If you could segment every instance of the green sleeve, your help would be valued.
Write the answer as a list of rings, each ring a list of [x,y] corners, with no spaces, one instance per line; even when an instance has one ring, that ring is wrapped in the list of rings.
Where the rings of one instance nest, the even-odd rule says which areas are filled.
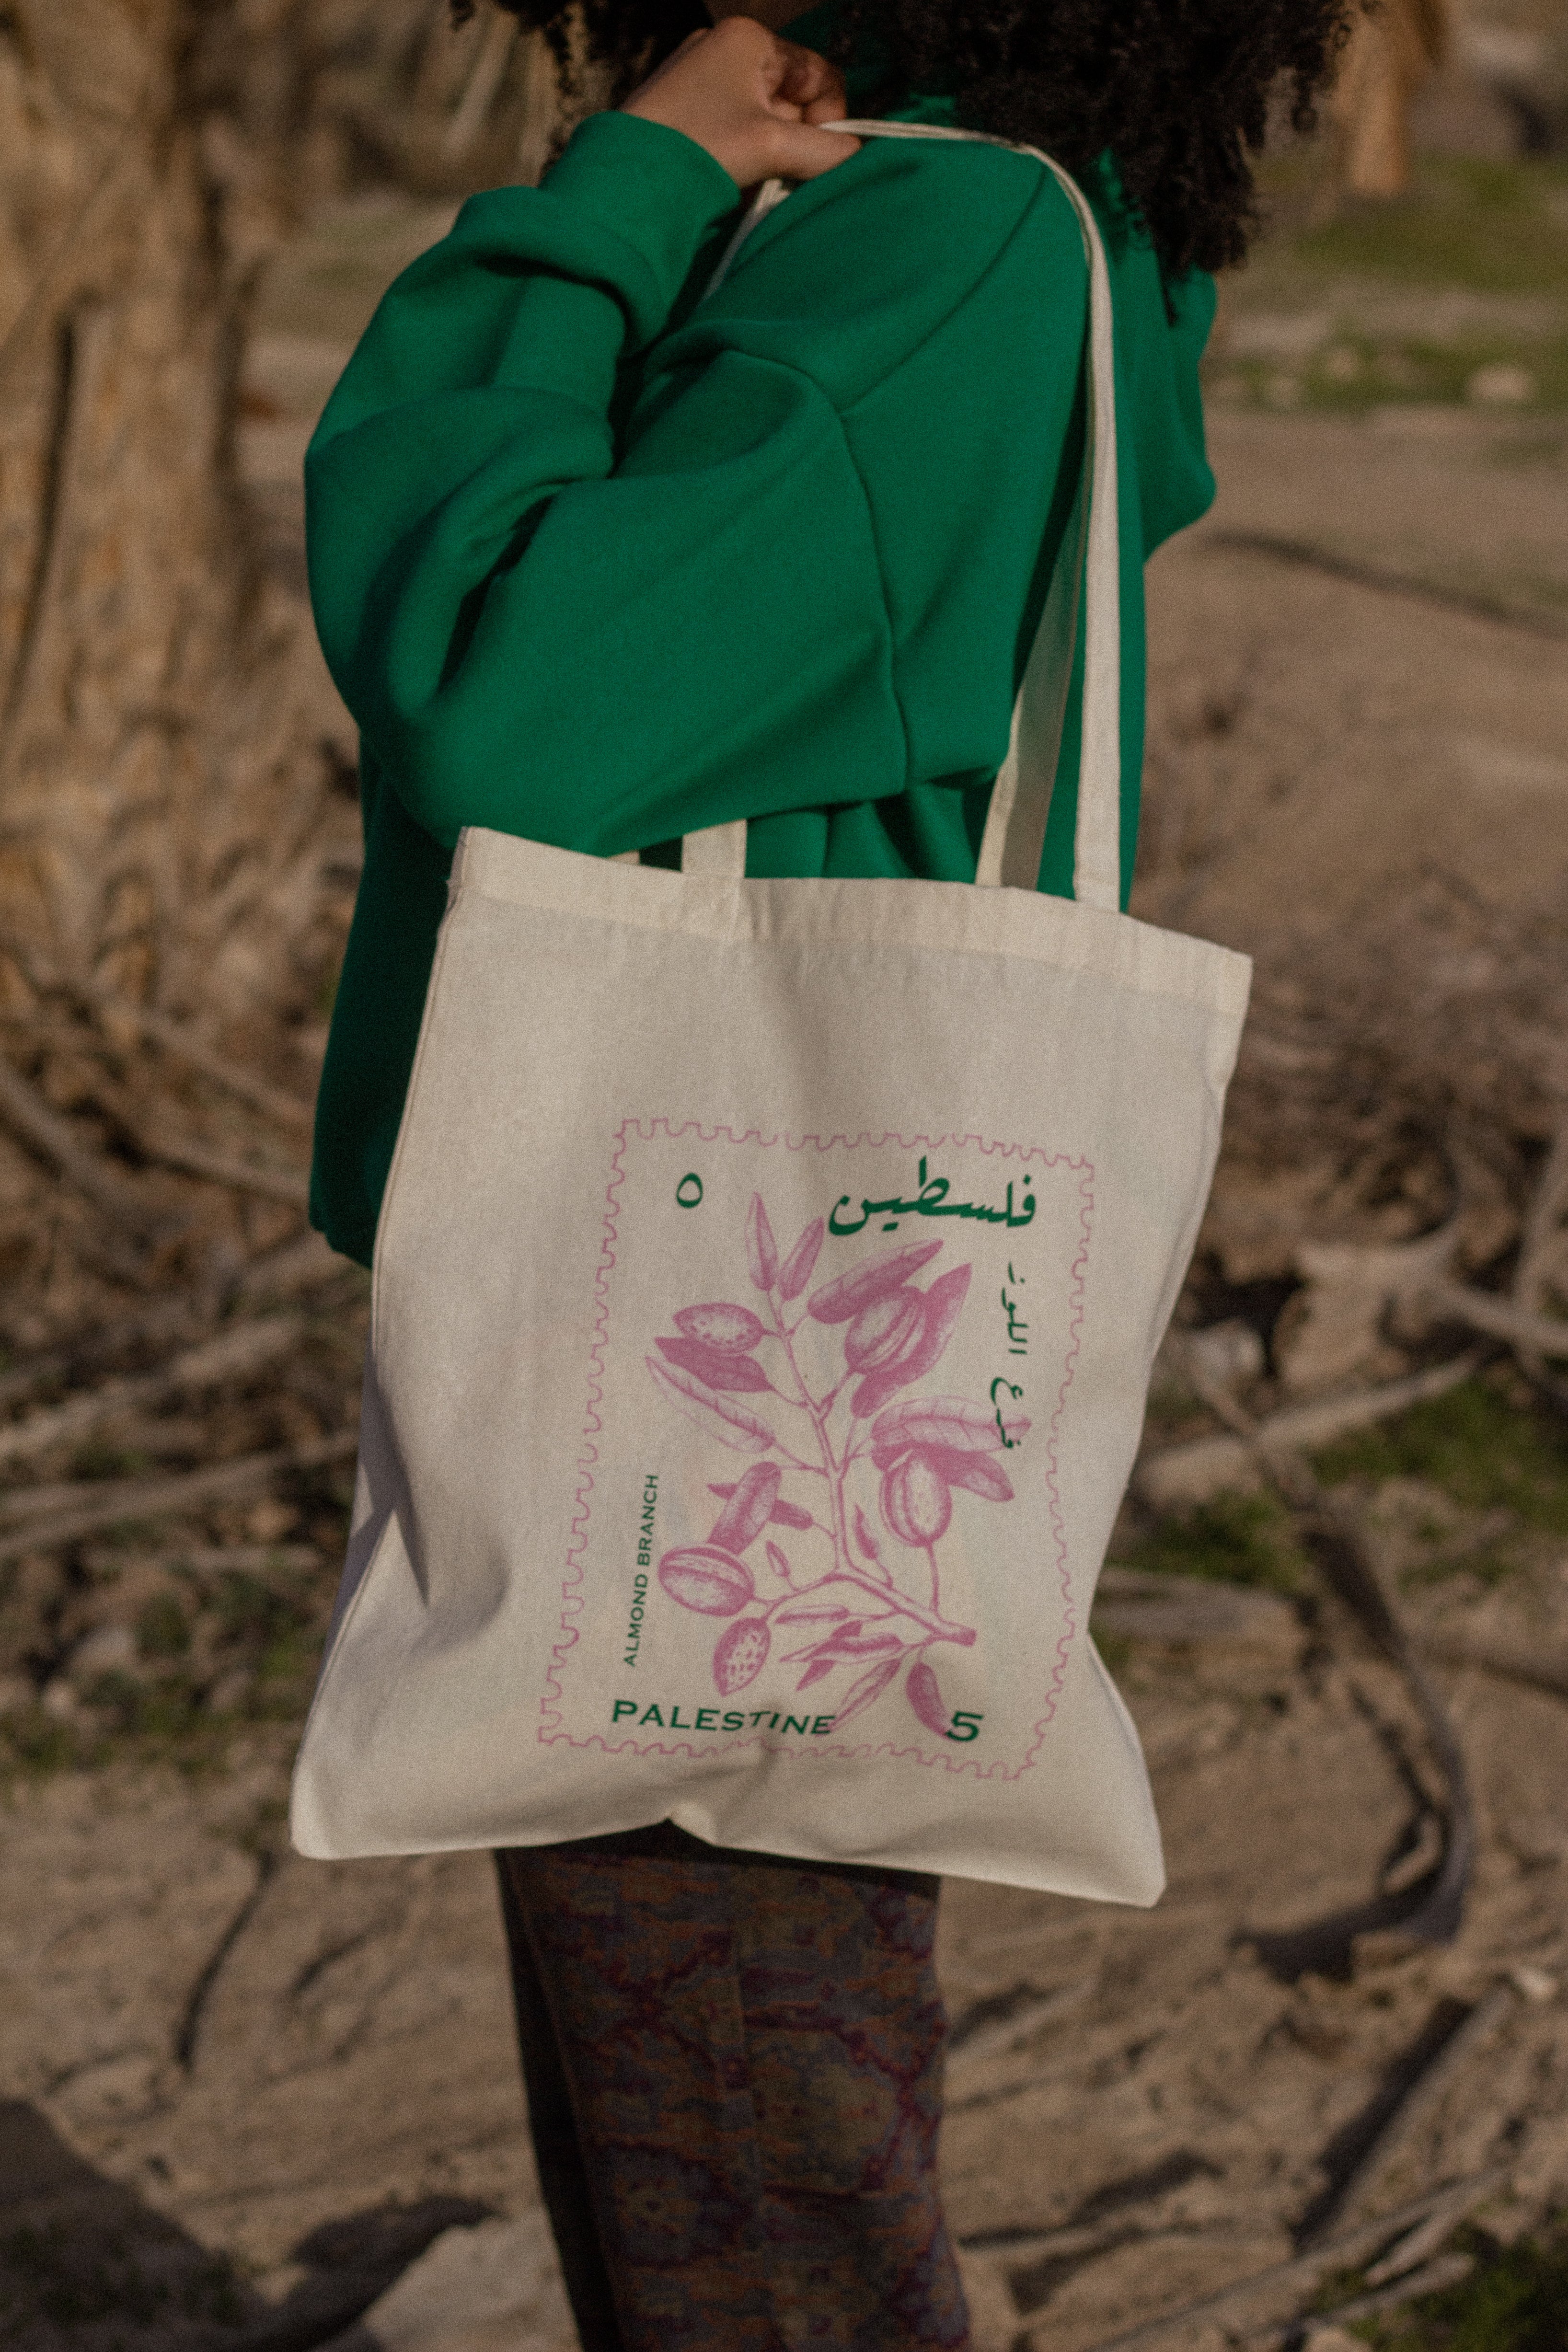
[[[737,202],[729,175],[682,135],[618,114],[583,125],[542,191],[506,190],[469,202],[451,236],[392,289],[323,418],[307,463],[312,597],[327,661],[372,752],[416,823],[446,845],[469,823],[603,855],[706,824],[799,804],[801,741],[830,736],[846,798],[902,788],[905,745],[891,690],[888,625],[865,499],[833,403],[808,375],[772,358],[729,352],[695,369],[624,454],[613,429],[618,365],[663,331],[696,263]],[[816,797],[834,798],[832,774],[818,776]]]

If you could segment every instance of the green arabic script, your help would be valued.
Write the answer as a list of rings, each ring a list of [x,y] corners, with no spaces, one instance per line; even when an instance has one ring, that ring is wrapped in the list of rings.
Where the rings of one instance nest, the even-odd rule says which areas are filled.
[[[895,1194],[884,1200],[861,1199],[858,1215],[846,1219],[840,1213],[851,1207],[851,1195],[841,1196],[827,1218],[828,1231],[840,1237],[859,1233],[874,1219],[884,1218],[883,1231],[897,1231],[899,1219],[907,1216],[953,1217],[1016,1228],[1028,1225],[1037,1210],[1030,1174],[1024,1174],[1022,1202],[1015,1204],[1015,1183],[1008,1181],[1005,1206],[992,1207],[970,1202],[950,1200],[951,1183],[946,1178],[928,1175],[928,1161],[923,1156],[919,1162],[918,1192],[910,1199]]]

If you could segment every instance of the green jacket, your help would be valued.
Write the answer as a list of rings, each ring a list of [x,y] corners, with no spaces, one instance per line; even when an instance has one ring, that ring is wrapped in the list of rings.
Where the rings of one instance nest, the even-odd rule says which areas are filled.
[[[453,845],[470,823],[601,856],[637,847],[672,864],[682,832],[746,817],[750,875],[972,878],[992,780],[1006,749],[1012,698],[1076,488],[1088,273],[1069,204],[1033,159],[987,145],[879,141],[795,193],[751,236],[716,294],[700,297],[738,218],[736,185],[701,147],[666,127],[610,112],[584,121],[541,186],[484,193],[387,293],[326,409],[306,463],[311,594],[327,663],[361,730],[365,862],[329,1041],[317,1117],[311,1215],[336,1248],[368,1263],[417,1034]],[[1155,258],[1103,188],[1090,190],[1110,246],[1121,411],[1125,886],[1135,825],[1143,719],[1142,559],[1210,501],[1196,371],[1214,302],[1206,278],[1163,289]],[[1070,896],[1078,703],[1074,688],[1039,887]]]

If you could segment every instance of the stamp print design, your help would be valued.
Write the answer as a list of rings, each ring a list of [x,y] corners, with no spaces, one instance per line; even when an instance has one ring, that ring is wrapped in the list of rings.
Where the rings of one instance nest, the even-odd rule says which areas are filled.
[[[712,1683],[725,1699],[750,1686],[770,1660],[797,1669],[796,1693],[833,1679],[837,1728],[899,1689],[919,1721],[937,1737],[953,1737],[934,1661],[944,1645],[973,1646],[976,1629],[943,1614],[940,1548],[958,1508],[1010,1504],[1015,1493],[1002,1458],[1030,1426],[978,1399],[909,1392],[934,1373],[969,1299],[973,1264],[937,1268],[946,1244],[940,1239],[876,1249],[809,1291],[826,1233],[824,1219],[811,1221],[782,1259],[762,1194],[753,1193],[744,1223],[743,1265],[753,1304],[721,1299],[680,1307],[646,1366],[667,1402],[725,1450],[754,1457],[740,1477],[709,1482],[720,1507],[705,1541],[669,1548],[658,1561],[657,1579],[669,1603],[724,1622],[712,1651]],[[826,1328],[838,1341],[830,1386],[814,1389],[796,1341],[808,1324]]]

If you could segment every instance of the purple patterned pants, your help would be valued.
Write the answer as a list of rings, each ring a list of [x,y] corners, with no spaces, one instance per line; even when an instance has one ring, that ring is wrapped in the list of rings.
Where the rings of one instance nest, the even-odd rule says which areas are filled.
[[[805,1864],[708,1847],[667,1824],[647,1832],[497,1854],[531,2118],[542,2186],[584,2352],[961,2352],[970,2342],[966,2309],[935,2180],[945,2020],[931,1963],[938,1882],[909,1874]]]

